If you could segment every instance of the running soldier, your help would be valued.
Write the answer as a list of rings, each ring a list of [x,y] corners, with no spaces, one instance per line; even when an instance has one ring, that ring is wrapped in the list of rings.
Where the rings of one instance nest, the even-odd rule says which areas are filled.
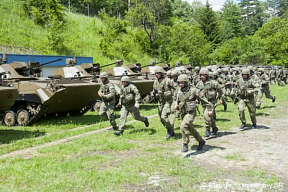
[[[200,135],[196,129],[194,128],[193,123],[196,116],[196,100],[200,101],[207,106],[211,108],[209,113],[207,114],[211,116],[212,116],[212,109],[213,107],[211,103],[206,100],[206,98],[200,96],[199,93],[200,91],[190,86],[188,76],[185,74],[181,74],[178,78],[179,89],[177,89],[177,99],[176,104],[174,107],[175,109],[179,109],[181,113],[182,121],[180,127],[182,133],[183,145],[182,152],[187,152],[188,150],[188,145],[190,141],[190,135],[191,135],[196,139],[199,144],[197,150],[202,150],[202,149],[205,144],[205,142]]]
[[[156,79],[154,82],[153,87],[153,91],[152,96],[156,97],[158,101],[158,112],[160,119],[160,120],[163,125],[167,130],[167,131],[166,139],[168,139],[175,135],[173,126],[172,125],[169,119],[169,115],[171,114],[171,108],[173,100],[172,95],[174,89],[175,91],[175,87],[173,86],[173,82],[165,76],[165,72],[163,68],[158,66],[154,71],[155,73]]]
[[[114,111],[115,105],[115,88],[113,84],[109,82],[108,75],[106,72],[102,72],[100,75],[100,81],[101,79],[100,88],[98,94],[102,100],[100,107],[99,115],[103,117],[108,117],[109,120],[112,127],[111,131],[112,130],[118,130],[117,125],[115,121]]]
[[[139,91],[135,85],[130,82],[130,78],[128,76],[124,76],[121,78],[122,88],[121,86],[120,98],[119,102],[116,106],[122,106],[120,113],[120,115],[119,130],[113,133],[118,136],[124,133],[124,126],[129,112],[131,113],[134,119],[145,123],[146,127],[150,126],[149,125],[149,122],[147,117],[145,117],[141,116],[139,110],[141,98]]]
[[[258,110],[261,106],[261,102],[263,95],[264,92],[266,97],[267,98],[272,100],[272,102],[275,102],[276,96],[272,96],[270,93],[269,86],[269,78],[264,72],[264,68],[258,68],[259,80],[260,78],[259,83],[260,89],[258,93],[258,100],[256,108],[258,108]]]
[[[246,127],[245,108],[247,106],[250,116],[252,123],[252,128],[256,128],[256,115],[255,96],[255,92],[259,91],[259,84],[250,77],[250,71],[247,69],[243,69],[242,73],[242,78],[237,81],[236,83],[237,91],[236,89],[236,94],[237,100],[239,100],[238,106],[239,116],[240,119],[242,124],[241,123],[240,129],[244,129]]]

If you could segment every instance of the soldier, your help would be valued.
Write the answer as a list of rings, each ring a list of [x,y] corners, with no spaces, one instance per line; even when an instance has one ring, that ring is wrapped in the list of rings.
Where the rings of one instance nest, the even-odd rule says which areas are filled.
[[[273,67],[270,71],[269,74],[270,82],[273,86],[275,84],[276,72],[275,68]]]
[[[102,72],[100,75],[101,82],[99,92],[98,90],[98,95],[99,95],[103,102],[101,103],[100,108],[99,115],[103,117],[108,117],[109,120],[112,127],[112,130],[118,130],[117,125],[115,121],[114,111],[115,103],[115,88],[113,84],[109,82],[108,75],[106,72]]]
[[[285,76],[287,75],[284,75],[284,72],[281,66],[277,71],[276,75],[278,84],[280,86],[284,86],[285,85],[285,81],[284,83],[285,80]]]
[[[158,66],[154,71],[155,71],[156,80],[154,81],[153,88],[153,92],[152,96],[156,96],[158,100],[158,112],[161,122],[167,130],[166,140],[167,139],[168,139],[175,135],[173,127],[170,121],[168,116],[171,114],[171,107],[173,100],[172,96],[174,95],[172,93],[174,89],[173,82],[166,77],[165,76],[165,72],[163,68]]]
[[[201,150],[205,144],[205,142],[197,131],[193,126],[193,122],[196,116],[196,100],[201,101],[204,105],[204,103],[211,108],[213,108],[212,104],[207,101],[206,98],[200,96],[199,94],[199,90],[190,86],[189,81],[187,75],[183,74],[181,74],[178,78],[179,89],[177,89],[177,101],[175,106],[174,107],[175,109],[179,109],[181,113],[182,121],[180,127],[182,133],[183,145],[182,152],[187,152],[188,150],[188,145],[190,141],[189,138],[191,134],[199,143],[197,150]],[[211,117],[212,113],[212,112],[208,113]]]
[[[199,70],[200,72],[200,67],[198,66],[196,66],[195,69],[195,71],[192,76],[192,82],[194,85],[194,86],[200,81]]]
[[[171,72],[171,70],[168,70],[166,74],[169,79],[172,79]]]
[[[258,93],[258,100],[256,108],[260,108],[261,106],[261,102],[263,95],[264,92],[266,97],[266,98],[271,99],[272,99],[272,102],[275,102],[276,97],[271,95],[270,96],[269,83],[269,78],[264,72],[264,68],[260,68],[258,69],[259,79],[259,83],[260,89]]]
[[[207,107],[206,103],[201,103],[204,111],[204,115],[206,131],[204,137],[209,137],[211,134],[210,128],[212,127],[212,135],[215,137],[218,131],[215,120],[216,116],[215,108],[217,104],[217,96],[219,100],[220,98],[220,104],[222,104],[222,90],[218,82],[213,80],[210,80],[208,70],[204,68],[202,68],[199,73],[200,75],[201,81],[197,82],[196,88],[200,89],[200,95],[206,98],[209,102],[213,104],[212,112],[211,110],[210,112],[211,108]],[[210,113],[211,111],[213,115],[209,115]]]
[[[247,106],[250,116],[252,123],[252,128],[256,128],[256,119],[255,94],[254,94],[259,88],[259,84],[253,80],[250,76],[250,71],[247,69],[243,69],[242,73],[242,78],[238,80],[237,79],[236,85],[237,89],[236,92],[236,96],[239,101],[238,105],[239,115],[242,125],[241,123],[240,129],[244,129],[246,127],[245,110],[245,106]]]
[[[121,89],[119,102],[116,106],[122,106],[120,113],[120,115],[119,130],[113,133],[118,136],[122,134],[123,135],[125,122],[129,113],[130,112],[135,120],[137,120],[145,123],[146,127],[150,126],[149,125],[149,122],[147,117],[145,117],[141,116],[139,110],[141,98],[139,91],[135,85],[131,83],[130,82],[130,78],[127,76],[123,76],[121,79],[122,86]]]
[[[178,77],[180,74],[180,72],[178,70],[174,69],[171,73],[172,79],[173,81],[171,82],[173,86],[175,91],[173,95],[173,102],[171,106],[171,110],[170,119],[169,117],[170,121],[170,122],[174,130],[174,124],[176,116],[178,119],[179,115],[179,110],[176,110],[174,107],[176,103],[176,92],[178,88],[178,84],[177,81]]]

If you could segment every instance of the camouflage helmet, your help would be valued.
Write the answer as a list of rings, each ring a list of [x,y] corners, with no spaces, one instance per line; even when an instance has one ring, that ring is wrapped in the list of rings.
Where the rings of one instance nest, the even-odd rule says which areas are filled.
[[[107,72],[102,72],[99,77],[102,78],[108,78],[108,76]]]
[[[209,72],[207,68],[202,68],[199,73],[201,75],[206,74],[204,75],[209,75]]]
[[[171,76],[172,73],[171,70],[168,70],[166,73],[167,76]]]
[[[123,81],[127,82],[130,82],[131,81],[129,77],[128,76],[124,76],[121,78],[121,82],[125,82]]]
[[[211,70],[209,73],[209,77],[213,77],[214,74]]]
[[[218,71],[214,71],[213,74],[213,76],[218,76]]]
[[[173,77],[177,77],[179,75],[179,71],[175,69],[173,71],[172,69],[171,76]]]
[[[201,67],[197,66],[196,65],[195,70],[200,70],[200,68]]]
[[[265,69],[263,68],[258,68],[259,73],[260,72],[264,72]]]
[[[186,74],[183,74],[179,75],[179,76],[177,80],[179,82],[189,82],[188,76]]]
[[[165,73],[165,71],[162,67],[158,66],[157,66],[154,71],[156,75],[156,73]]]
[[[253,71],[254,69],[254,67],[253,66],[249,66],[246,68],[250,71]]]
[[[243,69],[241,75],[250,75],[250,73],[249,69]]]
[[[224,68],[223,67],[222,72],[228,72],[230,70],[228,68]]]

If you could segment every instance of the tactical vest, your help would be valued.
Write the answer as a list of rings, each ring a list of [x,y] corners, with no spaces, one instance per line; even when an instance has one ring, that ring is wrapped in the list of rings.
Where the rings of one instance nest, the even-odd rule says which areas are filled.
[[[121,104],[126,105],[134,105],[135,103],[135,94],[133,90],[134,86],[133,88],[134,85],[133,84],[129,84],[128,86],[123,88],[123,86],[120,93],[121,99]]]
[[[177,93],[177,94],[179,105],[179,109],[182,114],[192,113],[195,112],[196,108],[196,101],[195,103],[196,97],[196,91],[198,91],[194,88],[188,88],[190,89],[184,92],[179,89]]]
[[[237,92],[240,98],[243,99],[250,99],[254,98],[254,93],[250,93],[250,95],[247,91],[250,89],[254,89],[255,87],[253,85],[253,81],[254,80],[250,79],[246,81],[245,81],[242,79],[240,79],[238,83],[238,90]]]
[[[203,83],[202,81],[197,84],[197,88],[200,89],[200,95],[206,97],[208,101],[212,101],[216,100],[217,95],[217,91],[216,82],[215,82],[211,80],[210,80]]]
[[[172,102],[172,91],[170,87],[169,88],[169,84],[171,80],[169,80],[169,79],[165,77],[161,82],[160,84],[158,80],[155,80],[153,87],[157,92],[158,96],[159,102],[163,102],[170,101]]]
[[[100,84],[102,92],[104,95],[107,95],[111,93],[111,89],[115,89],[114,85],[112,83],[108,83],[104,85],[105,84],[100,83],[102,84]],[[115,94],[114,92],[114,97],[110,98],[106,99],[108,98],[104,98],[102,99],[106,102],[113,101],[115,100]]]

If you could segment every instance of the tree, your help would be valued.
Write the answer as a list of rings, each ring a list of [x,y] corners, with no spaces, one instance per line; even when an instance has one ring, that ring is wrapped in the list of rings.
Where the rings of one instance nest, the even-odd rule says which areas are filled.
[[[218,44],[220,43],[219,30],[219,26],[218,19],[215,12],[213,10],[211,6],[207,0],[204,8],[202,8],[200,16],[198,23],[200,24],[201,28],[206,36],[207,40],[213,43],[214,44]]]
[[[239,37],[243,36],[244,29],[242,23],[242,12],[240,7],[231,0],[227,0],[224,5],[223,10],[222,8],[223,13],[222,14],[222,18],[223,20],[228,22],[230,27],[232,28],[232,37]]]
[[[268,14],[264,12],[265,8],[263,3],[257,0],[241,0],[239,4],[242,9],[243,15],[243,22],[245,29],[246,34],[248,35],[252,35],[267,21],[268,15]]]

